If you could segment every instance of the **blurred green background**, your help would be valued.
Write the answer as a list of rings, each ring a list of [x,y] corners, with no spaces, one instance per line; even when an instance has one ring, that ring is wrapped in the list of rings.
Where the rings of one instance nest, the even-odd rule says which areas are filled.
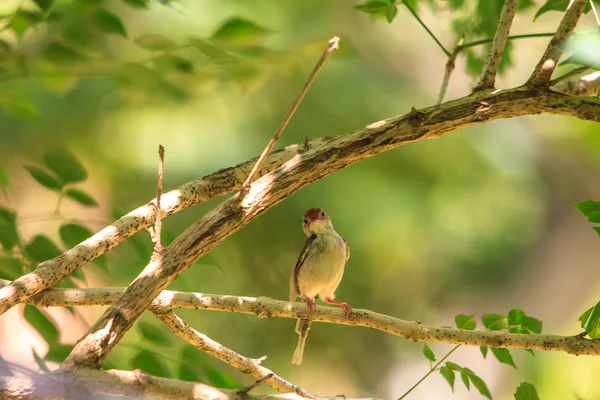
[[[243,1],[227,0],[166,2],[81,0],[57,1],[46,12],[31,1],[2,1],[0,68],[0,163],[10,183],[0,196],[0,206],[15,211],[23,244],[42,233],[64,250],[58,228],[66,222],[81,224],[94,232],[155,196],[158,143],[166,147],[165,190],[258,155],[271,137],[331,36],[341,37],[341,50],[330,58],[280,140],[278,148],[316,137],[346,134],[376,121],[435,103],[447,59],[403,6],[392,24],[353,9],[352,1]],[[598,300],[600,243],[586,218],[569,204],[600,196],[600,140],[598,125],[550,115],[497,121],[462,130],[441,139],[411,144],[356,164],[304,188],[220,244],[169,287],[178,290],[287,299],[289,275],[305,239],[301,229],[301,214],[310,207],[322,207],[329,213],[338,232],[348,241],[352,253],[336,297],[352,306],[434,325],[454,325],[455,314],[501,313],[516,307],[544,321],[544,333],[579,334],[578,316]],[[422,345],[370,329],[322,324],[312,325],[301,367],[290,363],[297,339],[293,321],[215,312],[183,310],[176,313],[208,336],[248,357],[269,356],[264,365],[315,394],[398,398],[430,368],[421,354]],[[552,353],[512,351],[518,370],[481,355],[477,348],[460,348],[451,359],[481,375],[496,399],[512,399],[515,387],[524,380],[535,384],[542,399],[600,399],[600,386],[592,373],[600,368],[600,359]],[[107,366],[123,369],[141,368],[155,374],[238,387],[254,381],[226,365],[190,348],[145,313],[142,328],[133,329],[109,356]],[[54,216],[59,195],[34,181],[23,165],[42,166],[45,152],[68,148],[87,168],[89,179],[76,186],[91,195],[100,205],[88,208],[66,197]],[[151,251],[150,235],[145,230],[106,255],[105,265],[89,264],[82,269],[87,284],[75,278],[70,285],[97,287],[127,285],[145,266]],[[50,347],[24,319],[22,305],[0,317],[0,356],[8,361],[37,371],[32,348],[42,359]],[[418,1],[417,12],[449,49],[457,42],[457,27],[474,6],[483,18],[482,3],[466,1]],[[547,37],[512,42],[509,64],[496,84],[500,89],[523,84],[548,42]],[[61,309],[46,309],[60,332],[60,343],[73,344],[103,311],[101,307],[80,308],[74,313]],[[515,33],[553,32],[562,14],[550,12],[531,22],[542,2],[525,1],[511,31]],[[457,384],[453,395],[440,374],[434,374],[407,398],[480,399],[480,395]],[[221,201],[216,199],[165,219],[165,239],[172,238]],[[476,80],[467,71],[466,57],[459,57],[446,99],[467,95]],[[254,23],[218,41],[217,33],[235,19]],[[70,349],[55,347],[46,364],[52,370]],[[4,248],[0,270],[10,280],[6,260],[13,256]],[[582,18],[579,27],[593,29],[596,23],[590,13]],[[97,13],[100,8],[117,16],[123,25]],[[438,357],[452,347],[433,344]],[[497,16],[490,22],[477,22],[493,32]],[[498,13],[502,2],[489,0],[493,13]],[[483,29],[472,38],[490,36]],[[36,265],[30,259],[22,269]]]

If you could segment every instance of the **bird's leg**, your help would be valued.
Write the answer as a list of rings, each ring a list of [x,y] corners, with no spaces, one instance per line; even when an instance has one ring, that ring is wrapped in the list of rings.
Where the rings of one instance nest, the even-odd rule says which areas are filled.
[[[341,306],[344,310],[346,317],[347,319],[352,311],[352,307],[346,303],[345,302],[341,302],[335,301],[334,300],[330,298],[326,298],[325,301],[329,304],[333,304]]]
[[[313,312],[316,311],[316,304],[313,300],[308,297],[304,295],[301,297],[305,300],[309,312]]]

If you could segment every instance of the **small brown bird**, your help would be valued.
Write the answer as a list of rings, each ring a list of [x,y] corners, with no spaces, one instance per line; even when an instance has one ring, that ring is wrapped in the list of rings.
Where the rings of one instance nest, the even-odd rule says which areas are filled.
[[[314,312],[316,308],[315,299],[319,299],[331,304],[342,306],[347,318],[353,309],[346,303],[334,301],[334,293],[341,281],[344,271],[345,264],[351,254],[346,242],[334,229],[330,218],[321,208],[311,208],[303,214],[302,227],[308,238],[300,254],[290,278],[289,298],[292,302],[299,296],[303,298],[307,305],[309,312]],[[310,327],[310,320],[298,319],[296,326],[296,331],[299,335],[299,341],[291,362],[298,365],[302,362],[303,351],[308,331]]]

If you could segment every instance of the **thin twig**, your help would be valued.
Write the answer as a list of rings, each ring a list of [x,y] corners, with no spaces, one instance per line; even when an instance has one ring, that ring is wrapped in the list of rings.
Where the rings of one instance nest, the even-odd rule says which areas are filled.
[[[451,54],[443,45],[437,38],[433,33],[427,26],[420,18],[416,12],[412,7],[406,0],[402,0],[402,2],[417,21],[426,31],[429,35],[435,42],[438,46],[444,53],[447,57],[451,57]]]
[[[307,398],[316,399],[316,397],[305,390],[292,383],[285,380],[260,364],[257,360],[248,358],[230,349],[215,341],[191,327],[182,319],[170,311],[164,313],[154,312],[156,318],[163,322],[172,333],[180,337],[198,349],[207,353],[236,368],[245,373],[262,380],[266,384],[272,387],[282,393],[294,393]]]
[[[330,55],[332,53],[339,48],[339,43],[340,39],[335,35],[333,38],[329,40],[327,48],[325,50],[310,74],[302,89],[290,108],[287,114],[279,126],[274,135],[269,142],[256,162],[253,168],[248,175],[241,189],[239,197],[241,200],[245,195],[250,185],[253,182],[258,171],[273,148],[309,89],[317,75]]]
[[[440,90],[437,103],[438,105],[442,103],[445,96],[451,75],[455,68],[456,59],[461,50],[460,43],[459,43],[448,59],[445,68],[445,72],[442,84]]]
[[[570,4],[561,21],[557,30],[553,36],[544,53],[526,84],[531,88],[537,87],[542,88],[547,88],[550,82],[551,76],[563,53],[565,44],[568,39],[575,28],[584,10],[587,0],[573,0]]]
[[[158,152],[159,156],[157,184],[156,211],[155,223],[153,235],[154,247],[154,252],[159,254],[162,249],[161,236],[162,222],[162,218],[161,200],[163,188],[164,164],[164,148],[161,144],[159,146]]]
[[[397,400],[401,400],[403,399],[410,393],[420,384],[433,372],[456,350],[462,345],[459,344],[449,351],[436,365],[432,367],[428,373],[426,374],[416,383],[406,392]]]
[[[528,34],[516,35],[508,36],[508,40],[526,39],[535,38],[546,37],[550,37],[554,36],[554,33],[538,33],[536,34]],[[486,38],[488,39],[483,39],[467,43],[460,46],[462,50],[467,48],[474,47],[484,44],[491,43],[493,40],[493,38]]]
[[[259,386],[268,379],[274,376],[272,375],[274,374],[269,374],[264,377],[257,380],[253,383],[249,385],[244,388],[236,390],[236,394],[237,394],[243,397],[247,395],[250,391]]]
[[[549,86],[551,87],[563,81],[580,74],[591,68],[587,66],[583,66],[574,69],[557,78],[550,81]]]
[[[593,0],[589,0],[591,7],[592,10],[596,20],[597,23],[600,27],[600,18],[597,11],[595,7],[594,1]]]
[[[520,0],[505,0],[499,20],[490,49],[486,58],[482,73],[478,82],[474,89],[475,93],[477,91],[494,88],[495,81],[498,68],[503,55],[509,33]]]

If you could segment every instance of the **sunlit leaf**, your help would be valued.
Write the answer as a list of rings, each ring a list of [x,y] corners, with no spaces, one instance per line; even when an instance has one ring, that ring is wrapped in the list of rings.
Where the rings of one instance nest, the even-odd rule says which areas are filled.
[[[583,321],[583,314],[580,318],[581,323],[582,321],[582,326],[589,337],[593,339],[598,337],[598,333],[600,329],[600,301],[593,307],[585,313],[586,317]]]
[[[523,382],[517,389],[514,395],[515,400],[540,400],[538,396],[537,392],[535,388],[531,383]]]
[[[25,250],[27,254],[34,260],[39,263],[53,258],[59,256],[62,252],[48,237],[44,235],[38,234],[26,245]]]
[[[213,40],[229,44],[240,45],[255,45],[264,41],[270,33],[269,30],[249,20],[241,18],[232,18],[223,23],[215,32],[212,37]]]
[[[86,170],[82,163],[69,151],[65,149],[58,149],[60,150],[49,151],[44,154],[44,161],[46,166],[55,173],[66,183],[71,183],[83,181],[87,179],[88,175]]]
[[[38,12],[29,11],[20,9],[14,14],[11,25],[12,29],[18,37],[22,38],[28,29],[34,26],[42,21],[42,15]]]
[[[5,250],[9,250],[13,248],[17,243],[19,239],[16,222],[17,217],[16,213],[4,207],[0,206],[0,242]]]
[[[122,22],[120,18],[115,14],[105,9],[101,8],[94,13],[93,18],[96,25],[101,30],[106,33],[117,34],[127,38],[127,33],[125,27]]]
[[[474,330],[476,327],[475,315],[464,315],[460,314],[455,316],[455,323],[458,329],[469,330]]]
[[[136,356],[132,358],[130,362],[130,366],[134,369],[139,368],[151,375],[169,378],[171,375],[167,367],[163,363],[160,358],[153,353],[147,350],[141,350]]]
[[[171,343],[169,339],[168,333],[165,332],[158,327],[148,322],[140,321],[136,326],[142,337],[151,342],[158,345],[170,345]]]
[[[59,229],[59,235],[63,243],[67,248],[71,248],[75,246],[89,238],[93,235],[91,231],[87,228],[83,226],[76,224],[62,224]]]
[[[516,366],[512,357],[509,350],[504,348],[491,348],[491,352],[496,358],[499,362],[509,365],[515,368],[516,370]]]
[[[508,325],[511,326],[516,326],[521,325],[523,318],[525,314],[522,310],[518,309],[513,309],[509,311],[508,316]]]
[[[443,376],[450,386],[453,392],[454,389],[455,373],[453,370],[452,370],[446,367],[441,367],[439,370],[440,374]]]
[[[98,203],[89,195],[81,190],[73,188],[65,190],[65,196],[70,198],[85,206],[98,206]]]
[[[154,34],[150,34],[142,36],[135,39],[135,43],[141,47],[148,50],[155,51],[161,51],[172,50],[176,48],[176,45],[174,41],[162,35]]]
[[[578,209],[588,218],[590,222],[596,223],[600,223],[600,202],[589,200],[587,200],[582,202],[571,204]]]
[[[424,344],[423,351],[424,356],[430,361],[433,362],[437,361],[433,352],[430,347],[426,344]]]
[[[63,184],[57,179],[44,170],[40,168],[33,166],[23,166],[30,174],[35,180],[43,186],[51,190],[58,191],[62,191]]]
[[[463,368],[459,365],[453,362],[447,361],[445,365],[448,368],[455,371],[459,372],[463,370]]]
[[[536,334],[540,334],[542,331],[542,324],[543,324],[541,320],[532,317],[526,316],[523,317],[522,326],[523,328],[531,332]]]
[[[481,317],[483,325],[490,330],[500,330],[508,328],[506,325],[508,320],[507,317],[497,314],[485,314]]]
[[[394,22],[393,21],[396,16],[398,12],[398,8],[395,6],[389,6],[391,7],[387,7],[385,11],[385,16],[388,23]]]
[[[44,339],[47,343],[51,345],[59,342],[59,334],[58,330],[52,321],[46,316],[44,312],[38,309],[37,307],[27,304],[24,309],[24,317],[29,324],[33,326]]]
[[[566,11],[567,7],[568,7],[572,0],[547,0],[540,8],[536,13],[533,20],[535,22],[537,18],[546,13],[550,11],[557,11],[562,12]],[[584,9],[584,13],[590,12],[591,8],[589,1],[587,1]],[[597,8],[600,4],[600,0],[593,0]]]

